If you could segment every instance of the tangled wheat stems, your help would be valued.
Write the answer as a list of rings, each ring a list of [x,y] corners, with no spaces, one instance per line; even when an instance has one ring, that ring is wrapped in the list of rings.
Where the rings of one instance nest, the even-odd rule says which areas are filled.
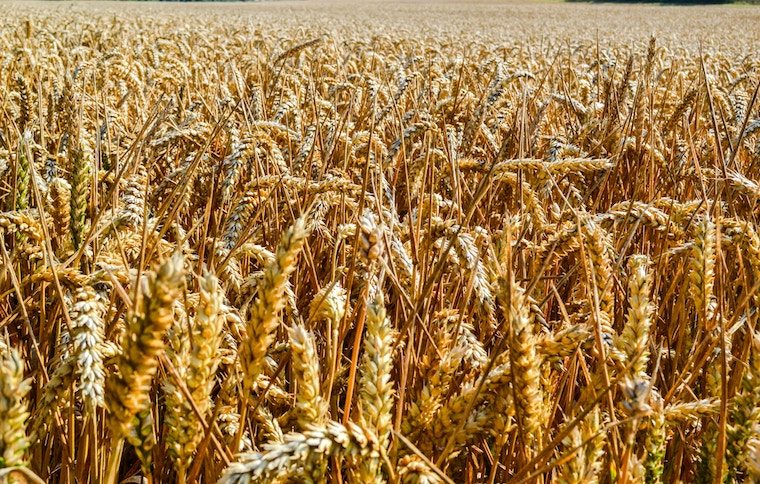
[[[198,6],[168,15],[163,7],[76,5],[25,5],[0,21],[0,151],[0,479],[57,483],[210,482],[748,482],[760,478],[759,309],[760,297],[760,114],[757,10],[749,7],[702,9],[568,5],[406,5],[395,14],[385,5],[289,5],[271,4]],[[586,19],[605,19],[597,39]]]

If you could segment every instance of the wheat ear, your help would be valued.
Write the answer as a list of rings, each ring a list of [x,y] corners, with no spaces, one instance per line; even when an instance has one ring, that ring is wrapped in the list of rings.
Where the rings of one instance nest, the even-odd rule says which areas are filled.
[[[290,433],[285,435],[283,443],[265,445],[263,453],[242,454],[239,461],[230,465],[220,479],[219,484],[238,484],[279,482],[286,477],[300,476],[303,482],[311,483],[316,482],[310,477],[316,464],[318,467],[325,457],[339,456],[350,461],[359,459],[377,457],[378,453],[375,442],[355,424],[349,422],[346,426],[336,422],[329,422],[324,426],[312,426],[302,433]]]
[[[200,279],[200,293],[196,314],[190,329],[189,344],[185,344],[171,352],[171,358],[193,401],[189,401],[179,387],[179,383],[169,380],[164,383],[167,405],[165,423],[168,428],[167,441],[168,451],[175,463],[180,481],[184,480],[195,450],[204,436],[203,427],[196,410],[205,418],[211,406],[210,398],[219,361],[218,350],[221,344],[224,319],[220,315],[221,306],[223,297],[218,280],[214,275],[207,273]]]
[[[374,300],[368,302],[367,307],[366,330],[364,338],[364,354],[361,361],[359,383],[359,407],[362,421],[365,427],[370,429],[378,437],[378,445],[383,448],[387,446],[392,424],[392,411],[394,395],[391,373],[393,366],[393,350],[395,334],[387,317],[382,294],[379,290],[375,291]],[[365,482],[381,481],[379,460],[369,459],[363,462],[359,472],[360,479]]]
[[[643,378],[646,374],[646,370],[649,354],[648,349],[650,328],[652,321],[653,306],[650,301],[651,285],[651,275],[648,268],[649,262],[647,256],[633,256],[629,262],[629,309],[625,325],[618,340],[619,351],[624,354],[631,367],[631,372],[634,378]]]
[[[105,374],[101,348],[103,344],[104,324],[102,317],[104,310],[100,297],[92,287],[86,286],[76,291],[74,303],[70,315],[72,322],[72,340],[79,382],[79,389],[87,411],[92,415],[96,408],[104,406],[104,396]]]
[[[253,389],[257,378],[264,367],[264,362],[267,352],[275,337],[275,332],[280,321],[279,315],[286,303],[284,295],[287,281],[289,276],[295,269],[296,258],[304,243],[307,234],[304,219],[299,217],[283,236],[279,244],[275,255],[275,259],[266,269],[251,308],[247,324],[247,340],[241,345],[239,354],[244,376],[244,386],[247,392]]]
[[[122,342],[123,351],[117,362],[118,372],[106,381],[106,403],[109,410],[108,424],[111,430],[112,446],[106,482],[111,483],[116,482],[122,442],[133,424],[135,415],[146,410],[150,401],[149,393],[158,364],[158,358],[164,347],[164,334],[173,322],[173,303],[179,296],[184,273],[181,253],[176,253],[161,266],[157,274],[144,282],[140,312],[131,317]]]
[[[715,273],[715,259],[716,229],[715,225],[707,216],[696,226],[694,245],[692,250],[688,280],[688,291],[695,304],[698,319],[707,330],[714,320],[715,302],[713,292]]]
[[[299,325],[294,325],[289,330],[294,377],[297,387],[295,409],[300,429],[306,429],[310,425],[323,423],[326,418],[328,410],[327,404],[321,395],[320,386],[320,368],[314,338],[312,334]]]
[[[542,393],[540,377],[540,362],[536,351],[537,347],[537,341],[534,331],[534,323],[523,288],[511,280],[501,279],[499,295],[504,316],[510,324],[510,341],[509,350],[516,404],[523,428],[524,445],[528,448],[533,448],[540,445],[544,414]]]
[[[72,176],[70,206],[72,243],[75,249],[79,249],[83,242],[83,238],[88,228],[87,223],[87,212],[90,194],[91,174],[93,154],[87,143],[83,140],[75,146],[73,146],[70,151],[72,168]]]
[[[7,467],[23,466],[26,462],[25,455],[30,443],[26,430],[26,426],[29,415],[26,401],[26,397],[31,388],[31,381],[23,379],[23,360],[18,352],[14,349],[5,348],[0,355],[0,468]]]

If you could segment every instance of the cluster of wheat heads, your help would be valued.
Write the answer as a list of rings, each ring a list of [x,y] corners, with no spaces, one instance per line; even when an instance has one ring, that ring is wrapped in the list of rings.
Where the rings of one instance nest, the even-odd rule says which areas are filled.
[[[419,40],[383,36],[381,27],[367,40],[314,35],[310,29],[242,30],[221,21],[204,25],[145,18],[79,20],[65,16],[5,22],[0,38],[0,288],[0,479],[73,483],[113,483],[139,476],[151,482],[604,482],[743,481],[760,473],[760,234],[760,137],[757,58],[732,49],[695,52],[657,44],[540,43],[498,47],[483,41]]]

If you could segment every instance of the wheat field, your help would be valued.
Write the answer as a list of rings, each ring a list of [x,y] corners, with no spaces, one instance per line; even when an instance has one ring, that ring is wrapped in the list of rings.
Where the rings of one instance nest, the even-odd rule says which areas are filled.
[[[286,2],[189,6],[122,3],[3,3],[0,15],[0,402],[0,482],[61,483],[514,483],[752,482],[760,478],[760,128],[760,7],[676,7],[446,1],[437,3]]]

